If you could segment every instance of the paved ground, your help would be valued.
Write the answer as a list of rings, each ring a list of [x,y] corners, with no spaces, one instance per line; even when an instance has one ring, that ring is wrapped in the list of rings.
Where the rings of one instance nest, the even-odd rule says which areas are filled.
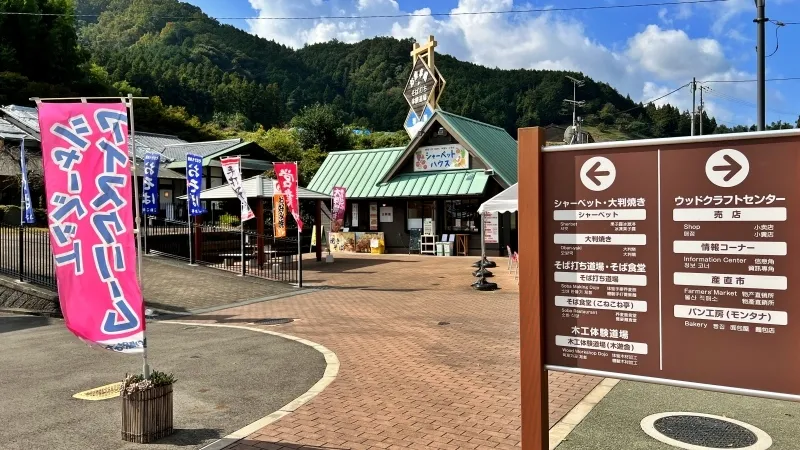
[[[474,257],[427,257],[396,255],[336,255],[336,262],[332,265],[305,260],[306,284],[324,287],[318,292],[230,309],[195,317],[198,321],[246,323],[268,317],[291,317],[299,320],[280,327],[280,331],[320,343],[336,353],[341,363],[339,376],[325,391],[295,412],[231,447],[236,449],[361,448],[490,448],[503,449],[519,447],[520,427],[518,286],[502,266],[495,269],[501,290],[493,292],[475,292],[471,288]],[[601,380],[589,377],[550,373],[551,427]]]
[[[253,277],[241,277],[227,271],[201,266],[189,266],[186,262],[155,256],[147,256],[143,258],[144,276],[144,294],[147,306],[161,312],[183,313],[215,308],[243,301],[258,299],[265,299],[277,296],[295,294],[299,289],[286,284]]]
[[[174,373],[178,380],[175,386],[175,426],[179,432],[155,444],[146,445],[148,449],[198,448],[269,414],[303,394],[321,378],[325,368],[324,356],[312,348],[286,339],[245,330],[151,323],[148,330],[149,356],[153,368]],[[125,373],[140,372],[141,359],[137,356],[116,354],[89,348],[68,332],[61,321],[37,317],[0,315],[0,397],[2,401],[0,411],[0,449],[94,449],[103,450],[143,448],[138,444],[125,444],[120,437],[120,400],[89,401],[72,398],[72,394],[122,380]]]
[[[640,427],[641,420],[652,414],[668,412],[694,412],[729,417],[755,426],[766,432],[774,441],[770,450],[794,450],[800,447],[798,440],[800,433],[800,404],[796,403],[745,397],[640,383],[620,382],[589,414],[556,450],[670,450],[675,448],[662,443],[645,434]]]

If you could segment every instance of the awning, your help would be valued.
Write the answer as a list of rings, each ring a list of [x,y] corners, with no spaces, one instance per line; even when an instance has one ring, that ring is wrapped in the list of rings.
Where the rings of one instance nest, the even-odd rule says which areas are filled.
[[[499,213],[516,212],[518,209],[518,184],[514,184],[507,189],[483,203],[478,209],[478,213],[482,214],[486,212],[495,212]]]
[[[242,188],[249,198],[259,197],[262,198],[271,198],[274,194],[273,182],[276,180],[259,175],[242,181]],[[212,200],[235,199],[237,198],[232,188],[227,184],[219,186],[201,191],[200,200]],[[330,200],[331,195],[321,193],[307,189],[302,187],[298,187],[298,199]],[[186,200],[188,196],[184,195],[177,198],[182,200]]]

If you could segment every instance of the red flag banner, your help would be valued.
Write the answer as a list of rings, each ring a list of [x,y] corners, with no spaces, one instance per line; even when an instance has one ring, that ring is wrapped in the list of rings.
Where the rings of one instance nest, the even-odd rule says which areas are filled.
[[[346,203],[346,188],[342,187],[333,187],[332,204],[332,208],[333,222],[331,227],[333,232],[338,232],[343,227]]]
[[[293,162],[274,163],[274,165],[277,181],[277,187],[286,200],[287,205],[298,226],[299,231],[302,231],[303,223],[300,215],[299,204],[299,200],[297,196],[298,186],[298,171],[297,164]]]

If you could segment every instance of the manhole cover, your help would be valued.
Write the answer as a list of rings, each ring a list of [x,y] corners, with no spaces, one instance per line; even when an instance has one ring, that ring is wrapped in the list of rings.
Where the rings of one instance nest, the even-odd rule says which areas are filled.
[[[642,429],[650,436],[660,441],[675,447],[689,450],[716,449],[763,450],[772,446],[772,440],[765,432],[751,425],[728,418],[698,413],[663,413],[647,417],[641,421]]]
[[[271,318],[267,319],[264,319],[254,322],[254,324],[265,325],[277,325],[290,323],[294,321],[294,319],[288,318]]]
[[[94,401],[111,399],[119,396],[122,382],[117,382],[111,384],[92,389],[74,394],[73,397],[77,399]]]

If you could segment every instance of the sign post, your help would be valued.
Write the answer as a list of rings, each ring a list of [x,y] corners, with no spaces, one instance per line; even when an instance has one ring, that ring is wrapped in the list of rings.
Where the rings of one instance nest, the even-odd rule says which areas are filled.
[[[800,277],[800,261],[789,253],[798,247],[795,231],[800,205],[800,189],[794,181],[800,157],[800,132],[794,130],[546,147],[542,129],[520,129],[519,152],[521,247],[520,293],[522,380],[522,440],[524,448],[545,449],[547,398],[545,369],[767,398],[800,401],[800,362],[792,350],[800,338],[800,327],[791,318],[800,315],[800,306],[792,300],[793,281]]]

